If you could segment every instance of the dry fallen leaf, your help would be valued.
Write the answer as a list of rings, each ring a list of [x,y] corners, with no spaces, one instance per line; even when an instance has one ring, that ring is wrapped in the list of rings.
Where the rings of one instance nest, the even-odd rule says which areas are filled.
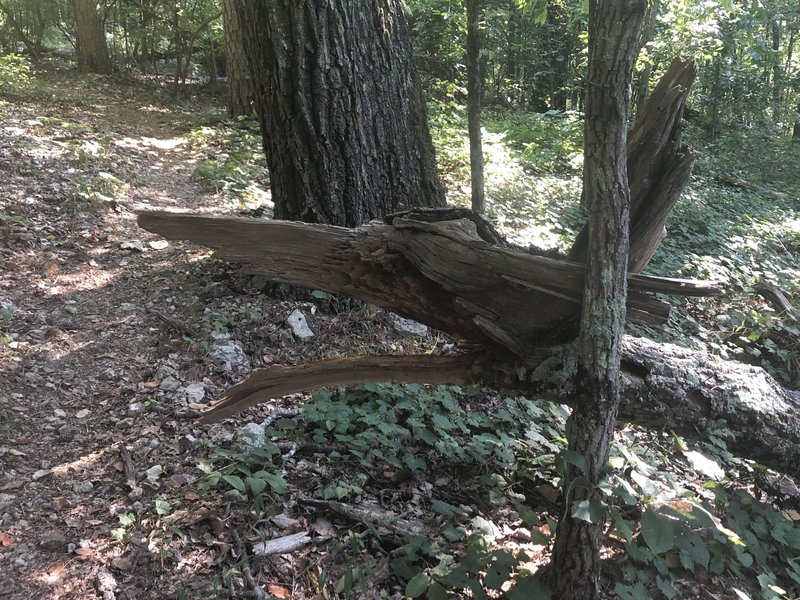
[[[82,560],[86,560],[92,558],[95,554],[95,550],[90,547],[80,547],[76,548],[74,552],[77,557]]]
[[[290,591],[283,587],[275,584],[269,584],[267,590],[271,594],[276,597],[282,600],[290,598]]]
[[[197,500],[201,497],[199,495],[196,491],[192,490],[190,490],[185,493],[184,498],[191,501]]]
[[[11,546],[15,542],[15,538],[9,534],[4,532],[0,531],[0,546],[5,547]]]
[[[158,388],[161,382],[159,381],[148,381],[143,383],[143,386],[147,389],[154,389]]]
[[[18,480],[13,480],[8,482],[1,487],[0,486],[0,490],[5,491],[17,489],[21,488],[25,485],[25,481],[20,479],[16,479]]]

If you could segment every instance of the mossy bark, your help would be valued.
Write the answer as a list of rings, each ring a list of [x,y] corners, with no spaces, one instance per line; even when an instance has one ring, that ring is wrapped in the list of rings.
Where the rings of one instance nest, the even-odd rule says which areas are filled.
[[[587,271],[585,279],[580,330],[577,343],[576,402],[567,424],[568,450],[583,461],[567,462],[564,486],[565,506],[559,523],[547,580],[556,598],[566,600],[589,600],[599,597],[600,557],[605,522],[598,516],[588,521],[585,515],[577,516],[575,510],[580,504],[600,504],[599,485],[604,477],[619,404],[619,377],[626,309],[629,246],[630,194],[627,169],[626,135],[630,82],[647,0],[590,0],[589,27],[589,66],[585,121],[584,192],[589,214]]]

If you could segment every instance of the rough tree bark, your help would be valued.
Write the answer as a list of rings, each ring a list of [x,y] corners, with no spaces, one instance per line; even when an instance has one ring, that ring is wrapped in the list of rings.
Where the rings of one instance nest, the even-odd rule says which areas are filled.
[[[73,0],[73,5],[76,22],[76,42],[77,56],[79,69],[83,72],[89,72],[105,74],[111,73],[112,67],[108,52],[104,27],[98,11],[96,0]]]
[[[254,100],[254,90],[244,49],[242,26],[239,20],[235,5],[237,0],[221,0],[226,59],[226,72],[228,88],[228,112],[234,117],[252,114],[252,104]]]
[[[600,551],[603,541],[604,519],[590,520],[573,513],[580,504],[602,506],[599,485],[603,480],[620,401],[619,392],[620,365],[626,309],[629,244],[630,198],[626,158],[626,138],[630,80],[638,50],[638,40],[646,7],[647,0],[589,0],[589,65],[585,120],[583,189],[588,211],[588,254],[580,330],[577,342],[576,400],[567,424],[568,450],[583,460],[580,469],[576,461],[566,464],[563,511],[558,527],[547,579],[556,598],[564,600],[592,600],[598,597],[601,571]]]
[[[484,177],[481,123],[482,79],[480,60],[480,0],[466,0],[467,24],[466,56],[468,82],[467,87],[468,123],[470,150],[471,188],[471,200],[472,210],[479,213],[483,213],[485,209]]]
[[[245,47],[255,88],[255,103],[261,122],[265,153],[269,168],[276,218],[354,226],[399,209],[416,206],[436,206],[444,204],[444,195],[437,176],[434,152],[412,56],[410,43],[401,0],[345,0],[334,3],[321,0],[241,0],[235,4],[244,28]]]

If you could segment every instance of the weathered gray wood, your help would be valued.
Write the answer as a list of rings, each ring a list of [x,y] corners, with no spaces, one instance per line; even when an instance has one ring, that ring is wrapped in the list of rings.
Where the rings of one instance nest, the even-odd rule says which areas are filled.
[[[729,443],[730,451],[800,479],[800,398],[800,393],[786,390],[762,369],[721,359],[668,344],[661,344],[640,338],[626,337],[623,342],[620,421],[657,429],[666,429],[688,437],[702,437],[706,428],[724,421],[737,437]],[[575,399],[569,376],[575,352],[569,345],[540,350],[525,361],[511,355],[478,351],[450,356],[373,356],[324,360],[296,366],[276,365],[254,371],[247,379],[226,391],[212,408],[200,417],[202,423],[214,423],[255,405],[284,395],[328,386],[380,381],[439,384],[446,383],[464,385],[477,382],[509,392],[550,399],[571,405]]]
[[[353,296],[474,342],[498,346],[524,356],[547,343],[560,343],[574,338],[583,290],[584,265],[530,254],[518,249],[497,246],[481,239],[472,220],[430,222],[396,216],[390,224],[374,223],[355,229],[287,222],[169,213],[147,212],[139,214],[140,226],[170,239],[186,239],[215,248],[224,259],[246,263],[249,269],[276,281]],[[633,275],[629,277],[631,317],[651,323],[663,322],[666,316],[666,303],[644,292],[656,292],[685,295],[709,295],[721,293],[721,284]]]
[[[678,58],[672,63],[653,91],[628,137],[627,146],[627,165],[631,196],[630,246],[629,272],[637,273],[644,269],[665,235],[666,219],[688,181],[696,156],[690,148],[680,142],[681,121],[686,99],[698,71],[695,61]],[[581,262],[585,260],[588,247],[588,230],[585,226],[577,237],[568,255],[569,259]]]

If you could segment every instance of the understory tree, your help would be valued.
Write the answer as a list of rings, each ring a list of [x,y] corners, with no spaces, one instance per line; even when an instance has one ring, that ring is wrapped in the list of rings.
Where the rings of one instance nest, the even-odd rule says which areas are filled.
[[[255,105],[261,122],[263,143],[269,169],[275,218],[310,222],[354,226],[397,210],[418,206],[438,206],[444,203],[444,192],[439,182],[423,97],[419,87],[401,0],[345,0],[341,2],[280,0],[243,0],[236,3],[255,92]]]
[[[627,168],[626,136],[630,80],[638,49],[638,39],[647,2],[643,0],[590,0],[589,35],[589,64],[585,122],[583,191],[588,210],[588,252],[580,329],[577,342],[577,366],[574,409],[567,423],[568,450],[574,458],[567,462],[564,489],[565,504],[558,528],[548,580],[558,599],[569,600],[593,599],[599,596],[600,554],[604,531],[599,485],[604,478],[620,400],[619,389],[620,365],[626,314],[630,210],[631,204]]]

